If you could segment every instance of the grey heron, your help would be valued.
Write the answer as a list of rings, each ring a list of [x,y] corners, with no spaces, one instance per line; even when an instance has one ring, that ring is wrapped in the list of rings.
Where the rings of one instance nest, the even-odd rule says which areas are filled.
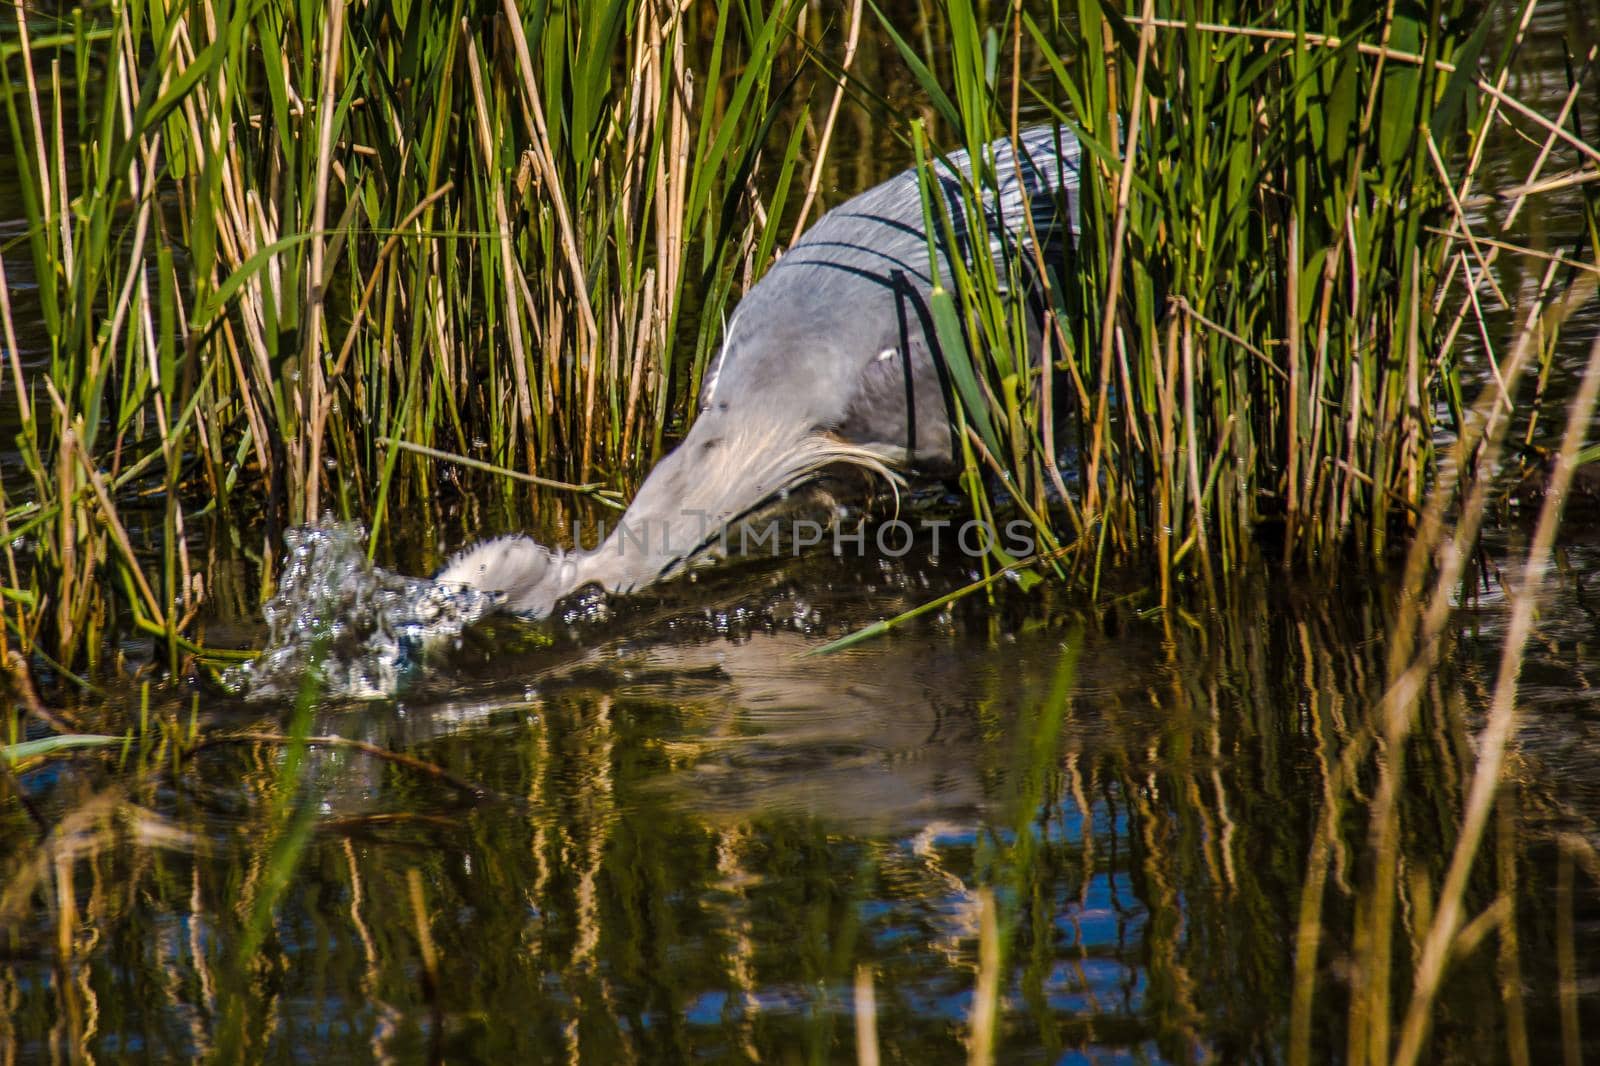
[[[933,167],[955,241],[938,224],[930,258],[920,176],[910,169],[832,209],[803,235],[741,299],[726,328],[721,349],[707,369],[699,398],[699,413],[681,444],[654,467],[610,537],[592,551],[554,551],[521,534],[484,541],[455,555],[434,580],[501,594],[503,609],[535,617],[547,616],[560,598],[593,582],[612,593],[627,593],[679,572],[723,530],[832,468],[849,465],[892,477],[904,472],[938,475],[956,464],[951,387],[930,314],[934,263],[949,288],[952,256],[990,255],[1004,269],[1006,256],[1032,257],[1032,240],[1055,244],[1076,232],[1079,147],[1075,137],[1058,127],[1040,127],[988,147],[994,178],[982,196],[982,218],[968,218],[960,179],[972,171],[965,151]]]

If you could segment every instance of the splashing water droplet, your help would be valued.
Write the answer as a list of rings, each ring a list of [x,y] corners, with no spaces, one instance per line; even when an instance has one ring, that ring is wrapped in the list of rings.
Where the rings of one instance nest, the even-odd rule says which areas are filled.
[[[595,585],[588,585],[565,598],[564,607],[560,614],[561,621],[568,625],[591,624],[599,624],[611,619],[613,612],[609,597],[602,589]]]
[[[263,608],[269,631],[266,649],[257,659],[227,672],[224,681],[253,701],[294,698],[309,679],[325,698],[368,699],[392,695],[421,668],[422,653],[494,611],[502,598],[497,594],[393,574],[371,564],[364,551],[366,532],[359,524],[335,522],[330,515],[319,525],[298,528],[285,534],[286,549],[276,593]]]

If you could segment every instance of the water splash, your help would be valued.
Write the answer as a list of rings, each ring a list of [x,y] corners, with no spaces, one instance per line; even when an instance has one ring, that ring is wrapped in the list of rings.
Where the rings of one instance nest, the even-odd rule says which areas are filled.
[[[311,673],[322,697],[368,700],[391,695],[420,672],[424,651],[454,636],[498,607],[502,596],[471,588],[397,575],[370,564],[365,551],[366,531],[358,524],[336,522],[326,517],[321,524],[297,528],[285,534],[286,549],[276,593],[263,608],[269,631],[266,649],[257,659],[229,671],[224,681],[251,700],[278,700],[296,697]]]

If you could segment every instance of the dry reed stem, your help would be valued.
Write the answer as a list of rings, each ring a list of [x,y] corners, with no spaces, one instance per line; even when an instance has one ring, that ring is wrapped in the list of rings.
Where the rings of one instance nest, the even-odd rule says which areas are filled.
[[[1498,240],[1480,235],[1475,239],[1480,243],[1491,247],[1491,249],[1508,251],[1583,273],[1600,277],[1600,265],[1585,262],[1560,255],[1525,246]],[[1428,231],[1451,238],[1460,238],[1465,234],[1429,226],[1424,228]]]
[[[1040,397],[1042,441],[1046,457],[1045,466],[1052,485],[1067,514],[1075,535],[1082,537],[1085,525],[1077,503],[1067,489],[1057,460],[1058,450],[1056,446],[1053,403],[1054,385],[1052,370],[1054,366],[1053,346],[1061,331],[1053,309],[1046,312],[1047,321],[1043,333],[1042,367]],[[1071,367],[1076,378],[1076,364],[1069,360]]]
[[[239,162],[223,119],[213,112],[206,94],[186,95],[183,108],[192,143],[206,145],[208,154],[226,161],[218,168],[221,210],[215,212],[219,258],[231,269],[238,269],[261,248],[275,243],[280,234],[275,203],[269,195],[270,216],[255,189],[248,187],[241,198],[239,190],[246,187],[238,168]],[[258,274],[247,279],[237,306],[239,318],[251,356],[256,386],[266,398],[274,394],[276,383],[267,339],[263,295],[270,289],[277,304],[291,297],[284,292],[277,255],[269,259],[265,278]],[[222,329],[255,438],[256,455],[264,472],[272,469],[266,424],[240,358],[231,323],[224,321]],[[188,39],[187,25],[180,20],[176,29],[180,52],[186,52],[186,62],[194,62],[195,51]],[[198,185],[193,192],[192,211],[213,211],[214,207],[200,202]],[[214,274],[206,280],[214,292],[219,279]],[[293,83],[285,58],[284,78]],[[212,21],[208,5],[208,23]]]
[[[100,474],[74,435],[70,450],[75,454],[89,481],[100,507],[102,518],[124,558],[126,566],[151,611],[151,620],[163,629],[167,629],[167,612],[149,584]]]
[[[583,450],[579,476],[586,476],[591,467],[593,439],[593,416],[596,392],[599,331],[575,234],[548,133],[541,96],[537,90],[530,56],[516,0],[504,0],[505,15],[516,53],[527,105],[534,119],[535,155],[543,166],[547,189],[556,215],[562,247],[566,255],[573,290],[585,331],[585,344],[582,349],[585,372]]]
[[[509,283],[520,270],[513,253],[512,238],[503,185],[495,160],[494,140],[488,125],[488,113],[478,55],[478,45],[472,35],[469,21],[463,15],[460,28],[468,62],[468,68],[475,106],[476,128],[486,170],[492,183],[492,199],[498,231],[495,240],[500,253],[502,272]],[[508,339],[510,345],[518,410],[522,422],[529,466],[536,466],[532,399],[527,373],[528,369],[523,340],[520,315],[513,301],[505,307]],[[513,28],[521,24],[513,19]],[[507,0],[508,7],[514,0]]]
[[[1044,519],[1026,498],[1020,486],[1015,483],[1015,478],[1008,478],[1006,469],[985,445],[979,433],[968,424],[965,428],[965,439],[972,447],[975,453],[996,476],[1013,500],[1028,518],[1038,527],[1045,542],[1052,549],[1057,546],[1056,539],[1048,533]],[[899,492],[900,479],[885,478],[894,493],[896,517],[900,512],[901,502]]]
[[[1467,170],[1461,180],[1461,190],[1458,197],[1465,201],[1478,173],[1478,165],[1483,162],[1483,152],[1491,141],[1488,132],[1492,129],[1501,104],[1496,96],[1490,96],[1490,106],[1483,108],[1483,117],[1478,124],[1478,130],[1467,165]],[[1533,14],[1539,7],[1538,0],[1523,0],[1522,17],[1517,22],[1517,30],[1510,41],[1510,55],[1522,50],[1522,44],[1533,21]],[[1508,61],[1501,69],[1494,88],[1503,91],[1510,79],[1510,65]]]
[[[1594,61],[1600,46],[1591,46],[1585,60],[1583,69],[1573,82],[1554,121],[1556,128],[1565,128],[1585,78]],[[1552,131],[1546,138],[1525,182],[1525,187],[1533,185],[1537,181],[1557,139]],[[1509,230],[1528,198],[1528,192],[1522,192],[1507,213],[1501,225],[1502,231]]]
[[[331,174],[334,117],[336,113],[338,66],[342,48],[345,0],[332,0],[323,42],[321,92],[318,110],[318,145],[307,283],[309,287],[306,335],[301,371],[306,398],[303,415],[310,419],[308,439],[300,444],[307,457],[301,472],[305,479],[304,520],[315,521],[319,513],[323,393],[325,386],[322,364],[322,337],[326,282],[325,255],[328,197]]]
[[[66,150],[64,131],[64,119],[65,111],[61,99],[60,60],[56,57],[51,64],[53,98],[55,115],[54,131],[55,137],[55,155],[57,167],[57,194],[59,198],[58,207],[62,221],[62,261],[67,276],[71,277],[74,272],[74,249],[71,224],[72,215],[67,191]]]
[[[1531,1066],[1528,1039],[1516,911],[1514,907],[1501,924],[1497,941],[1497,982],[1506,1013],[1506,1028],[1508,1056],[1512,1066]],[[1518,828],[1510,803],[1499,804],[1499,839],[1495,854],[1500,895],[1515,900],[1519,894],[1515,840]]]
[[[143,267],[144,247],[148,232],[155,182],[155,153],[159,152],[161,137],[157,134],[150,154],[147,158],[149,182],[149,194],[141,197],[138,191],[138,182],[132,182],[133,195],[139,200],[139,210],[136,218],[133,242],[128,261],[130,265],[114,307],[110,326],[105,343],[98,347],[100,351],[114,354],[118,347],[119,338],[131,305],[135,285],[146,276]],[[159,384],[159,373],[155,372],[152,378]],[[166,436],[166,426],[161,425],[162,437]]]
[[[1185,297],[1179,295],[1173,297],[1170,302],[1172,307],[1204,327],[1215,332],[1257,359],[1272,373],[1285,383],[1291,382],[1291,374],[1277,365],[1268,354],[1245,338],[1197,310]]]
[[[1600,181],[1600,170],[1578,169],[1531,184],[1526,183],[1494,193],[1480,195],[1470,202],[1475,206],[1495,200],[1503,201],[1512,197],[1539,195],[1597,181]]]
[[[856,966],[854,982],[853,1012],[855,1023],[857,1062],[860,1066],[878,1066],[880,1059],[876,1015],[877,1011],[872,969],[870,965],[863,963]]]
[[[1493,378],[1500,391],[1502,401],[1506,407],[1508,416],[1512,411],[1512,403],[1505,380],[1495,356],[1493,343],[1490,337],[1482,308],[1478,298],[1476,280],[1472,277],[1470,266],[1464,265],[1463,269],[1468,281],[1467,291],[1479,329],[1480,340],[1484,347],[1485,360],[1489,367]]]
[[[484,472],[547,488],[585,494],[596,494],[605,491],[602,482],[579,484],[560,481],[526,473],[393,437],[381,437],[379,441],[397,448],[427,457],[464,466]],[[602,497],[600,502],[611,502],[606,498]]]
[[[1301,220],[1297,210],[1291,209],[1288,221],[1288,267],[1290,274],[1285,294],[1289,370],[1286,376],[1287,410],[1284,434],[1288,460],[1284,476],[1286,489],[1284,562],[1287,567],[1294,556],[1302,503],[1300,495],[1300,473],[1302,447],[1298,432],[1302,415],[1300,400],[1302,376],[1303,330],[1301,323],[1300,292],[1302,272],[1301,255]]]
[[[1464,237],[1474,258],[1479,264],[1482,278],[1488,282],[1503,307],[1510,308],[1511,302],[1490,270],[1491,258],[1484,255],[1479,238],[1473,232],[1465,210],[1456,192],[1431,130],[1425,130],[1424,140],[1431,161],[1448,196],[1457,224],[1460,228],[1459,234],[1428,230],[1453,240],[1459,237]],[[1439,287],[1441,297],[1448,286],[1449,276]]]
[[[1122,265],[1125,249],[1134,162],[1143,107],[1144,82],[1149,53],[1154,43],[1153,22],[1154,0],[1145,0],[1143,17],[1146,23],[1141,34],[1129,111],[1130,115],[1118,185],[1111,264],[1101,323],[1099,385],[1090,459],[1085,488],[1085,514],[1093,514],[1097,510],[1099,495],[1098,474],[1105,438],[1116,313],[1120,298]]]
[[[995,1033],[1000,1011],[1001,951],[997,902],[992,887],[984,886],[976,890],[979,925],[979,955],[977,977],[969,1015],[968,1066],[991,1066],[995,1061]]]
[[[429,925],[420,874],[413,866],[406,871],[409,900],[413,915],[424,972],[430,991],[430,997],[436,994],[438,987],[438,956]]]
[[[1484,517],[1490,478],[1481,474],[1473,479],[1470,491],[1448,540],[1445,516],[1455,502],[1458,485],[1448,482],[1435,486],[1408,556],[1402,588],[1424,590],[1429,569],[1439,567],[1423,612],[1404,614],[1392,641],[1389,661],[1390,691],[1384,695],[1385,714],[1393,714],[1412,705],[1421,681],[1418,671],[1431,670],[1431,659],[1451,612],[1451,598]],[[1510,354],[1502,368],[1504,386],[1483,391],[1452,451],[1454,468],[1460,473],[1493,471],[1509,420],[1501,414],[1501,388],[1514,390],[1530,359],[1555,273],[1553,263],[1537,286],[1526,294],[1527,311]],[[1413,660],[1420,644],[1428,650],[1421,662]]]
[[[46,155],[46,143],[39,101],[38,88],[33,65],[32,48],[26,17],[26,5],[18,4],[13,8],[17,25],[19,49],[23,62],[36,160],[37,178],[40,188],[40,201],[45,226],[49,228],[55,208],[52,194],[50,169]],[[62,216],[61,223],[65,250],[70,247],[70,225],[68,217]]]
[[[60,735],[81,732],[81,725],[66,711],[53,712],[44,705],[34,685],[28,660],[20,651],[6,650],[0,656],[0,662],[10,680],[13,694],[20,703],[24,712],[44,723]]]
[[[592,347],[598,340],[598,327],[590,301],[587,282],[564,193],[555,164],[542,105],[542,98],[536,87],[531,59],[516,0],[504,0],[505,14],[515,49],[529,108],[533,117],[536,140],[536,155],[544,166],[546,185],[556,213],[560,233],[581,315]]]
[[[689,172],[690,140],[689,121],[694,109],[693,82],[685,61],[683,19],[689,8],[671,2],[672,50],[671,114],[667,144],[658,155],[657,185],[662,191],[656,202],[657,293],[654,303],[657,315],[656,348],[664,352],[669,342],[669,331],[676,318],[687,245],[684,210],[691,187]],[[652,441],[652,449],[659,443],[669,394],[664,380],[658,390],[655,407],[656,425]]]
[[[30,432],[33,424],[33,415],[20,358],[20,348],[17,341],[9,296],[9,284],[6,274],[3,254],[0,254],[0,324],[13,377],[13,384],[17,397],[19,421],[25,432]]]
[[[1185,426],[1186,451],[1193,515],[1193,536],[1198,547],[1203,579],[1209,598],[1215,603],[1215,582],[1207,538],[1205,517],[1198,463],[1199,428],[1195,413],[1194,384],[1196,376],[1192,329],[1186,322],[1183,341],[1183,414]],[[1219,428],[1219,434],[1230,429],[1234,416],[1230,415]],[[1214,462],[1220,465],[1224,453],[1219,446]]]
[[[1022,214],[1029,236],[1029,248],[1041,286],[1045,310],[1042,328],[1042,348],[1039,366],[1039,400],[1041,441],[1045,454],[1044,467],[1076,535],[1082,537],[1086,522],[1061,475],[1055,438],[1054,395],[1055,346],[1058,342],[1064,349],[1069,347],[1065,332],[1055,311],[1057,304],[1051,274],[1044,260],[1044,243],[1040,240],[1026,183],[1023,179],[1019,121],[1020,35],[1014,43],[1012,118],[1010,131],[1013,171],[1017,187],[1022,190],[1024,207]],[[1065,364],[1078,398],[1081,411],[1088,411],[1090,400],[1075,359],[1065,359]],[[1019,36],[1021,20],[1014,12]],[[1038,509],[1044,509],[1042,499]]]
[[[1178,420],[1175,412],[1178,371],[1179,333],[1179,316],[1169,315],[1167,319],[1164,346],[1166,358],[1164,365],[1159,350],[1151,365],[1156,377],[1158,412],[1151,415],[1152,419],[1159,418],[1159,435],[1152,429],[1152,437],[1160,439],[1161,463],[1158,475],[1158,508],[1156,520],[1157,558],[1160,600],[1163,607],[1171,606],[1171,542],[1176,525],[1174,514],[1179,509],[1175,495],[1174,475],[1176,442],[1175,431]]]
[[[822,175],[837,117],[842,105],[847,79],[857,50],[862,19],[863,0],[852,0],[845,51],[828,112],[824,123],[806,192],[788,243],[794,245],[804,231],[820,186]]]

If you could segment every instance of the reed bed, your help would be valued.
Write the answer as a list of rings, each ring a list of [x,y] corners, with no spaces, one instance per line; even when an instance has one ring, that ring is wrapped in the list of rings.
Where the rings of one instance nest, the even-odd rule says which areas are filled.
[[[972,508],[988,517],[999,506],[1031,518],[1057,574],[1075,570],[1097,589],[1106,564],[1147,564],[1167,603],[1181,584],[1209,588],[1262,552],[1325,571],[1347,558],[1383,561],[1395,535],[1409,536],[1440,473],[1438,447],[1466,430],[1463,371],[1496,373],[1507,308],[1504,231],[1560,156],[1580,183],[1600,157],[1580,136],[1582,66],[1561,113],[1546,118],[1504,89],[1535,0],[1499,12],[1455,0],[1428,13],[1224,3],[1196,11],[944,3],[918,17],[858,4],[826,23],[795,2],[679,6],[622,0],[577,12],[548,4],[358,9],[279,4],[263,8],[161,1],[100,7],[61,22],[18,9],[3,54],[5,104],[28,228],[0,257],[29,267],[48,351],[24,366],[12,307],[1,305],[24,476],[8,479],[3,525],[8,646],[50,652],[63,667],[92,662],[120,626],[153,634],[175,666],[208,599],[249,613],[269,586],[277,530],[331,512],[368,523],[376,550],[399,513],[427,512],[462,467],[511,472],[551,493],[614,503],[684,422],[730,305],[813,214],[842,106],[882,108],[875,89],[849,71],[864,23],[880,31],[923,95],[922,114],[891,119],[924,167],[955,145],[973,151],[1037,121],[1058,121],[1082,142],[1081,233],[1062,258],[1021,257],[1004,277],[980,262],[956,271],[933,308],[952,358]],[[1544,143],[1519,190],[1480,189],[1478,172],[1497,123]],[[1047,362],[1025,359],[1024,273],[1047,279]],[[260,543],[258,583],[241,585],[193,545],[234,545]],[[1549,251],[1567,266],[1527,299],[1552,306],[1596,258],[1588,246]],[[1540,387],[1519,405],[1523,441],[1534,443],[1560,316],[1539,337]],[[986,165],[967,194],[975,201],[997,177]],[[820,85],[829,103],[819,128],[809,102]],[[1591,246],[1600,208],[1586,184]]]
[[[1076,542],[1081,569],[1097,587],[1105,563],[1133,558],[1148,563],[1167,603],[1178,581],[1206,586],[1267,554],[1324,573],[1350,559],[1378,563],[1413,531],[1440,470],[1440,444],[1474,432],[1465,420],[1474,380],[1499,377],[1507,311],[1536,313],[1540,389],[1507,393],[1525,442],[1542,435],[1540,403],[1574,284],[1595,273],[1600,198],[1586,194],[1586,229],[1570,249],[1521,249],[1505,237],[1554,154],[1575,166],[1568,179],[1589,180],[1600,161],[1573,108],[1595,59],[1574,57],[1565,107],[1548,118],[1506,93],[1508,74],[1537,6],[1532,0],[1502,9],[1453,1],[1405,11],[1377,4],[1307,5],[1227,2],[1183,8],[1151,1],[1127,10],[1089,0],[1069,10],[1010,5],[987,21],[971,0],[948,0],[947,34],[929,55],[883,20],[946,129],[972,153],[1045,117],[1073,130],[1083,146],[1080,238],[1058,262],[1021,254],[1009,277],[974,262],[943,295],[957,380],[982,383],[957,393],[966,427],[968,477],[979,508],[997,494],[1035,520],[1048,544]],[[1482,188],[1484,152],[1506,125],[1543,146],[1525,180],[1512,190]],[[1028,310],[1027,273],[1047,278],[1049,369],[1016,360]],[[1544,287],[1509,297],[1507,278],[1555,258],[1563,264]],[[972,210],[1000,178],[991,160],[964,189]],[[1502,252],[1522,259],[1507,271]]]
[[[113,3],[59,22],[18,6],[5,48],[3,97],[27,215],[27,239],[0,250],[13,263],[30,255],[48,358],[23,366],[11,307],[2,307],[26,481],[11,483],[2,539],[32,546],[25,561],[8,555],[10,640],[70,662],[93,658],[122,615],[175,651],[210,590],[188,534],[204,521],[210,538],[233,539],[265,523],[269,531],[332,512],[365,520],[376,533],[440,489],[438,452],[538,475],[542,484],[593,495],[649,461],[694,388],[732,298],[771,258],[807,131],[805,101],[790,97],[782,139],[773,124],[806,55],[798,3],[700,6],[621,0],[578,10],[547,3],[369,6],[157,2]]]

